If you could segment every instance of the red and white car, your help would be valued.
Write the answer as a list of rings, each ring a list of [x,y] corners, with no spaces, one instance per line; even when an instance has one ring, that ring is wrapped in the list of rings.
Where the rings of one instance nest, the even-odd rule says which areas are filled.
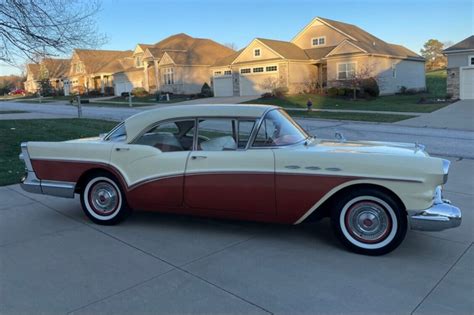
[[[79,193],[85,214],[97,224],[114,224],[123,220],[132,210],[169,212],[183,214],[290,224],[296,224],[329,216],[336,234],[345,246],[356,252],[375,255],[387,253],[397,247],[403,240],[408,228],[435,231],[460,226],[462,212],[441,197],[441,187],[447,180],[449,161],[429,156],[420,145],[363,141],[325,140],[310,136],[279,107],[258,105],[194,105],[168,107],[142,112],[120,123],[104,137],[58,142],[28,142],[22,144],[22,157],[25,161],[27,174],[22,183],[23,189],[30,192],[72,198]]]

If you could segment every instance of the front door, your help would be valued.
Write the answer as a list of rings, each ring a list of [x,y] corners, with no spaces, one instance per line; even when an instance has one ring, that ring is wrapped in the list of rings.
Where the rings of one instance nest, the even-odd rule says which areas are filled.
[[[275,214],[274,160],[273,153],[270,149],[256,150],[246,150],[247,143],[252,129],[256,120],[216,119],[199,119],[197,134],[198,140],[195,149],[188,158],[185,178],[184,201],[187,206],[196,209],[224,211],[245,214]]]

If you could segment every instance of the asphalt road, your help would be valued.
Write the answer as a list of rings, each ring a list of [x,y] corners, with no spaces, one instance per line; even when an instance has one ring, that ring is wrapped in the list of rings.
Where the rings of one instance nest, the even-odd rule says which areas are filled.
[[[64,199],[25,193],[16,185],[0,187],[0,314],[48,313],[117,314],[146,313],[177,314],[333,314],[347,313],[368,314],[474,314],[474,168],[472,132],[347,122],[302,120],[300,124],[323,137],[332,137],[335,130],[342,131],[348,139],[366,139],[426,143],[429,153],[450,155],[452,163],[448,182],[445,188],[445,196],[463,210],[463,222],[459,228],[434,233],[409,231],[405,240],[396,251],[381,257],[370,257],[349,253],[341,247],[333,235],[328,220],[306,225],[290,226],[198,218],[154,213],[135,213],[122,225],[107,227],[92,224],[83,215],[78,199]],[[85,108],[86,117],[122,119],[130,115],[134,109]],[[21,105],[25,110],[69,117],[74,109],[56,105],[41,105],[37,111],[31,106]]]

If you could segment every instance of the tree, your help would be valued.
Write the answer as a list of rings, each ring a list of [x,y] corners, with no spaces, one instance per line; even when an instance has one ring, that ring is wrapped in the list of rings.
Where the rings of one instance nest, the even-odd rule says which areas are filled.
[[[235,43],[232,42],[226,43],[223,45],[235,51],[239,50],[238,49],[237,45]]]
[[[0,61],[17,66],[19,59],[26,59],[30,61],[37,62],[45,57],[56,56],[68,53],[74,48],[78,47],[87,48],[93,48],[105,42],[105,37],[98,33],[94,17],[100,7],[99,0],[79,0],[75,1],[63,0],[0,0]]]
[[[421,55],[426,59],[426,66],[427,70],[431,70],[440,69],[446,67],[447,62],[446,58],[443,54],[444,44],[436,39],[430,39],[425,43],[420,51]]]
[[[369,79],[374,78],[373,74],[375,69],[377,65],[376,63],[369,63],[371,64],[366,64],[360,65],[357,69],[353,74],[349,75],[349,80],[350,86],[353,90],[353,99],[355,100],[357,97],[357,89],[361,90],[364,84],[364,83],[368,82]],[[375,78],[374,81],[376,81]]]

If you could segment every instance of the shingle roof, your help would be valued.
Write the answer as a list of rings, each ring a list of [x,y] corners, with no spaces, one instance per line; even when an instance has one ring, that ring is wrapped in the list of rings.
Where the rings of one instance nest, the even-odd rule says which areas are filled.
[[[84,64],[87,73],[112,72],[110,71],[103,71],[108,64],[114,62],[115,60],[132,56],[133,52],[129,50],[125,51],[105,50],[94,50],[78,49],[74,49],[75,52],[80,59]]]
[[[70,64],[71,60],[69,59],[59,59],[47,58],[42,61],[41,64],[42,65],[48,70],[49,78],[59,78],[66,77],[68,74],[70,68]]]
[[[444,50],[445,53],[449,53],[454,51],[465,50],[474,50],[474,35],[471,36],[451,46]]]
[[[331,51],[338,46],[324,46],[326,47],[322,47],[307,49],[304,50],[310,59],[317,60],[323,58]]]
[[[423,58],[414,52],[400,45],[390,44],[378,38],[355,25],[350,24],[324,18],[318,17],[318,19],[330,25],[340,31],[354,38],[348,40],[350,41],[370,54],[377,54],[395,56],[407,58],[411,58],[423,60]]]
[[[240,54],[244,49],[242,49],[229,55],[225,57],[219,59],[212,65],[213,67],[226,66],[230,65]]]
[[[305,60],[309,59],[308,55],[304,52],[305,51],[293,43],[284,41],[259,38],[256,39],[261,42],[279,54],[283,57],[287,59]]]
[[[146,49],[151,53],[154,58],[158,59],[162,57],[165,52],[171,57],[176,64],[187,65],[212,65],[218,60],[234,53],[234,50],[229,48],[209,39],[195,38],[183,33],[173,35],[155,44],[154,47]]]
[[[114,73],[130,71],[139,71],[137,70],[143,71],[143,69],[141,68],[137,68],[135,65],[134,59],[129,57],[127,57],[123,58],[117,59],[109,63],[101,69],[101,72],[108,73]]]

